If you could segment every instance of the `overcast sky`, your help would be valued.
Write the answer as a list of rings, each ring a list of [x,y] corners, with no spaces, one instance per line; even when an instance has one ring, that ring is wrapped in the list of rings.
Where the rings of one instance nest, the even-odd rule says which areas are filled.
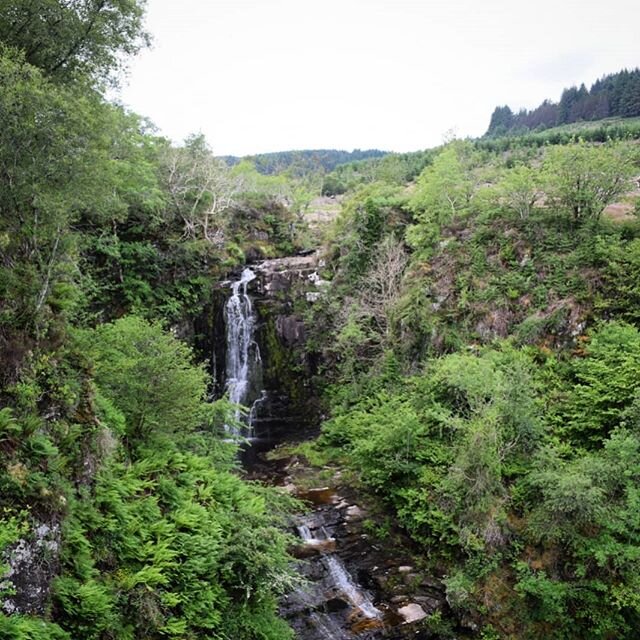
[[[479,136],[486,130],[493,107],[499,104],[531,108],[546,98],[557,100],[563,87],[582,82],[589,84],[606,73],[640,65],[640,0],[542,0],[532,1],[511,0],[148,0],[147,26],[154,39],[153,47],[133,60],[119,99],[133,110],[151,119],[163,134],[178,142],[192,132],[204,132],[216,154],[246,154],[302,148],[377,148],[396,151],[418,150],[439,144],[452,128],[458,136]]]

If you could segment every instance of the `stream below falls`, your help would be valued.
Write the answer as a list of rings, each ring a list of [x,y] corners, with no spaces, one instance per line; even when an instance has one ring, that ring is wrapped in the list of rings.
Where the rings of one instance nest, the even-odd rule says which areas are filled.
[[[308,511],[296,517],[292,523],[292,531],[301,540],[292,553],[298,560],[297,568],[305,582],[304,586],[285,597],[281,603],[281,614],[294,629],[299,640],[389,640],[438,638],[423,628],[420,621],[433,612],[448,610],[440,581],[423,574],[415,569],[408,551],[397,546],[394,540],[380,541],[369,534],[366,523],[374,519],[365,506],[357,503],[358,497],[341,479],[341,473],[337,469],[329,486],[305,488],[306,461],[296,455],[270,460],[269,443],[263,440],[259,444],[262,451],[253,451],[245,464],[248,476],[282,488],[308,504]],[[280,442],[271,442],[273,448]]]
[[[258,337],[261,319],[256,307],[260,304],[259,274],[247,266],[236,280],[226,283],[229,293],[224,306],[225,338],[225,389],[231,400],[249,407],[250,411],[237,413],[235,424],[227,427],[230,437],[246,437],[242,458],[246,476],[281,488],[306,502],[309,511],[296,517],[290,527],[300,540],[293,552],[298,561],[297,567],[304,585],[281,600],[281,614],[295,631],[300,640],[358,640],[420,638],[437,638],[420,623],[430,614],[447,608],[440,582],[415,570],[409,554],[391,540],[383,542],[372,539],[366,525],[371,522],[366,508],[358,503],[359,498],[347,484],[342,482],[340,470],[323,470],[334,477],[327,486],[308,489],[308,478],[303,482],[306,462],[298,456],[268,456],[269,452],[280,445],[309,438],[317,431],[313,425],[304,425],[287,416],[261,411],[280,390],[265,387],[263,358],[269,363],[269,353]]]

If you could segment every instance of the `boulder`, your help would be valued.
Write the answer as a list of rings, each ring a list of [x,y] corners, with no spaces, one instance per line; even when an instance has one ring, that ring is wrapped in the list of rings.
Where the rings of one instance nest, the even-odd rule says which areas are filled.
[[[336,550],[336,540],[333,538],[328,538],[326,539],[313,539],[307,540],[295,546],[291,551],[292,555],[297,558],[301,559],[319,555],[334,553]]]
[[[360,520],[364,517],[364,513],[362,509],[356,505],[352,505],[347,508],[345,513],[345,517],[347,521]]]
[[[404,618],[404,624],[412,623],[424,619],[427,615],[423,608],[419,604],[415,603],[412,603],[398,609],[398,613]]]

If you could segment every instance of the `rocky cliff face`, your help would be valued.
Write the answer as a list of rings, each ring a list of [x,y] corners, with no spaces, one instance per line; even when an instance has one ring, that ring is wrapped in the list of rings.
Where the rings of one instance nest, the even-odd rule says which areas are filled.
[[[248,284],[247,292],[251,296],[256,315],[255,336],[261,359],[261,389],[255,389],[246,403],[253,406],[253,417],[257,437],[266,437],[271,440],[295,436],[294,430],[301,436],[316,424],[319,407],[312,383],[317,367],[316,357],[307,349],[304,313],[318,298],[327,284],[317,276],[322,259],[315,254],[267,260],[249,266],[257,277]],[[201,354],[210,361],[214,380],[214,393],[219,398],[225,391],[225,366],[227,349],[224,307],[229,297],[233,280],[237,277],[235,273],[216,287],[211,305],[204,315],[196,323],[196,332],[200,337],[198,344]]]
[[[59,557],[61,542],[61,526],[54,516],[50,516],[48,520],[37,523],[29,536],[21,539],[10,548],[3,559],[8,568],[0,582],[0,592],[8,594],[0,602],[1,611],[8,614],[25,614],[40,615],[44,614],[49,598],[52,580],[59,572]]]
[[[302,424],[315,423],[318,409],[312,382],[317,366],[316,358],[307,348],[306,340],[305,313],[321,293],[324,285],[317,275],[320,260],[317,254],[264,261],[254,267],[258,276],[256,284],[256,308],[259,320],[256,338],[263,351],[263,375],[267,399],[257,419],[291,422]]]

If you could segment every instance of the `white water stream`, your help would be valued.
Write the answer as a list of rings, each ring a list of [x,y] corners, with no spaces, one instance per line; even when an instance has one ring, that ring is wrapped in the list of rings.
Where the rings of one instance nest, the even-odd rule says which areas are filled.
[[[380,618],[382,614],[373,604],[369,597],[356,583],[349,573],[341,559],[335,554],[327,554],[322,557],[322,561],[328,573],[331,582],[346,599],[367,618],[373,619]],[[314,534],[307,524],[302,524],[297,527],[299,535],[308,544],[315,545],[322,541],[332,540],[323,526]]]
[[[348,599],[352,604],[362,612],[364,616],[371,619],[380,617],[381,613],[373,604],[370,599],[356,584],[339,557],[335,555],[329,555],[323,558],[333,581],[337,587]]]
[[[310,616],[310,621],[312,625],[317,631],[320,636],[323,640],[344,640],[345,637],[342,629],[339,624],[334,621],[329,617],[325,615],[324,616],[314,612]]]
[[[257,344],[254,339],[254,332],[256,320],[251,299],[247,292],[247,284],[256,278],[256,274],[249,268],[245,268],[242,273],[240,279],[231,284],[232,293],[225,306],[224,312],[226,328],[226,388],[231,402],[239,405],[246,404],[251,390],[251,384],[252,378],[260,364],[260,352]],[[248,435],[251,435],[251,423],[254,416],[253,410],[247,420]],[[236,421],[242,421],[242,413],[239,407],[235,414]],[[230,428],[234,435],[238,435],[236,428]]]

